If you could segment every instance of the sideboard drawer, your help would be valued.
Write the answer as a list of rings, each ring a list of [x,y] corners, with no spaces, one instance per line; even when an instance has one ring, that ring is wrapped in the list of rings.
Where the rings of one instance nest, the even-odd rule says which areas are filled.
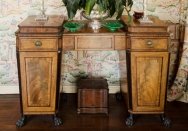
[[[114,37],[112,36],[76,36],[75,39],[75,49],[78,50],[114,50]]]
[[[63,45],[62,43],[63,47],[63,50],[74,50],[75,48],[75,37],[73,36],[65,36],[61,37],[63,38]]]
[[[46,51],[53,50],[57,50],[58,48],[58,43],[57,45],[58,40],[56,39],[52,39],[46,38],[48,39],[44,38],[46,39],[38,38],[20,38],[20,42],[18,43],[20,43],[19,47],[20,45],[20,50],[24,50],[28,51],[35,50],[33,51],[38,50],[48,50]]]
[[[168,48],[168,39],[166,38],[131,38],[131,44],[130,48],[133,49],[139,49],[137,50],[141,49],[142,51],[142,49],[147,50],[155,49],[156,50],[167,50]]]
[[[115,37],[115,41],[114,39],[115,43],[114,41],[115,45],[115,50],[125,50],[126,48],[126,39],[125,35],[118,35],[116,36]]]

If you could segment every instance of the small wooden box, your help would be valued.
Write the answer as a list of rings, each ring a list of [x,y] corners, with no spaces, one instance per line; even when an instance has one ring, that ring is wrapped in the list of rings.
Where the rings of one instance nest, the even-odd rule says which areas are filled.
[[[80,113],[104,113],[108,114],[108,87],[107,80],[105,79],[82,79],[78,81],[78,107],[77,112]]]

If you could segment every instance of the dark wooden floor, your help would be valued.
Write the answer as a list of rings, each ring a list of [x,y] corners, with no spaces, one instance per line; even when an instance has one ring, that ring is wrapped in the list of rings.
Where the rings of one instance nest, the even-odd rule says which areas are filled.
[[[101,114],[82,114],[78,115],[76,111],[76,99],[75,94],[68,94],[66,99],[62,99],[61,102],[60,112],[60,116],[63,120],[63,126],[55,127],[52,121],[52,116],[29,116],[27,123],[24,127],[20,128],[16,128],[15,123],[20,118],[19,95],[0,95],[0,131],[4,131],[33,130],[38,131],[42,130],[47,131],[57,130],[72,131],[126,131],[161,131],[165,130],[176,131],[181,131],[188,130],[188,104],[183,103],[179,102],[175,102],[167,103],[166,114],[172,121],[172,125],[169,129],[162,126],[159,115],[138,115],[135,119],[135,123],[133,127],[127,127],[125,124],[125,119],[127,115],[127,109],[125,104],[121,101],[117,101],[114,95],[110,95],[109,101],[109,115]]]

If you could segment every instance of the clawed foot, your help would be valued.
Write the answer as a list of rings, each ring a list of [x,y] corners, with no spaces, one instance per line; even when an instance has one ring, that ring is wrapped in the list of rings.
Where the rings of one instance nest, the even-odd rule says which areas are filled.
[[[133,115],[131,113],[130,115],[126,120],[125,122],[128,127],[129,127],[133,126],[134,122],[133,119]]]
[[[56,116],[54,116],[54,122],[55,126],[58,126],[63,124],[62,120]]]
[[[161,120],[164,126],[168,128],[171,126],[171,120],[163,115],[161,116]]]
[[[24,126],[26,121],[26,120],[25,116],[21,117],[16,123],[16,127],[19,127],[17,128]]]

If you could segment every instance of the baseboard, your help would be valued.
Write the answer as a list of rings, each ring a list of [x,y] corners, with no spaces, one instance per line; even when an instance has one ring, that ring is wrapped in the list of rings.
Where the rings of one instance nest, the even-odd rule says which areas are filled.
[[[19,94],[19,87],[17,86],[0,86],[0,94]],[[63,86],[63,88],[61,88],[61,92],[66,93],[76,93],[77,92],[77,88],[74,86]],[[120,86],[109,86],[109,92],[110,94],[114,94],[118,92],[120,92]]]
[[[61,92],[66,93],[76,93],[77,92],[77,88],[74,86],[63,86],[63,88],[61,88]],[[120,86],[109,86],[109,92],[110,94],[114,94],[118,92],[120,92]]]
[[[0,86],[0,94],[19,94],[19,86]]]

